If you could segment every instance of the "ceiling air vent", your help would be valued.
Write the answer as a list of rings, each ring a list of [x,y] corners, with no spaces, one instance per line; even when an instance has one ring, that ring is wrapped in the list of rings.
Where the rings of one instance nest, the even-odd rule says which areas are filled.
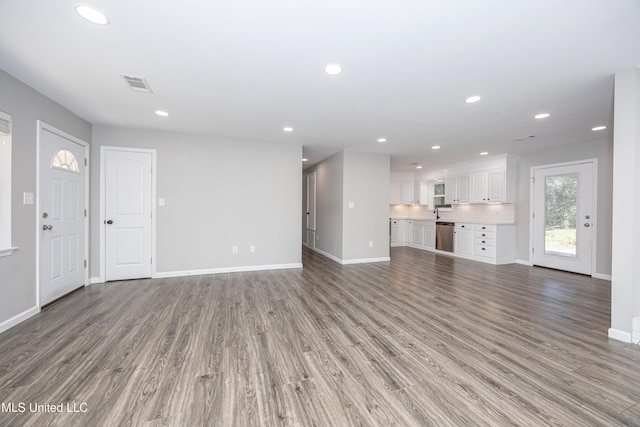
[[[153,93],[150,87],[146,81],[143,77],[132,76],[123,74],[121,74],[122,79],[123,78],[130,89],[137,92],[149,93]]]
[[[515,142],[519,142],[531,140],[535,138],[535,136],[533,135],[527,135],[523,136],[517,137],[513,139]]]

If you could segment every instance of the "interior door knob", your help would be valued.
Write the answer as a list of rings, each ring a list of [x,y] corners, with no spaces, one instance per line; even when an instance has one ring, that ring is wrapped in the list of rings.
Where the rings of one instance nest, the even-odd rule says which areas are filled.
[[[113,220],[108,220],[107,219],[106,224],[110,224],[109,225],[113,224]]]
[[[585,223],[584,226],[586,227],[590,227],[590,223]]]
[[[52,229],[52,225],[44,225],[43,224],[42,229],[46,231],[46,230],[50,230]]]

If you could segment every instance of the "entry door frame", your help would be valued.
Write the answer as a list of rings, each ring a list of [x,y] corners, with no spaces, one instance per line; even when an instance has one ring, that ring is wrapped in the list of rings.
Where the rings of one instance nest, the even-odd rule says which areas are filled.
[[[48,131],[79,145],[84,148],[85,174],[85,204],[84,208],[86,212],[84,223],[85,232],[84,241],[84,259],[87,263],[84,269],[84,286],[86,287],[89,283],[89,223],[90,213],[89,209],[90,197],[90,171],[89,144],[82,140],[55,127],[41,120],[37,120],[37,145],[36,160],[37,164],[36,171],[36,212],[35,217],[36,237],[36,306],[40,311],[41,306],[40,301],[41,245],[40,232],[41,234],[40,223],[41,206],[40,195],[42,190],[40,187],[41,171],[42,165],[40,159],[41,155],[42,131]]]
[[[591,247],[591,269],[590,276],[596,276],[597,258],[597,245],[598,203],[597,199],[598,189],[598,179],[597,175],[598,169],[598,158],[566,162],[546,165],[534,166],[530,168],[530,206],[529,219],[530,223],[529,244],[529,254],[530,264],[534,265],[533,260],[534,236],[534,219],[533,215],[535,207],[535,193],[534,178],[536,170],[559,167],[583,165],[589,163],[592,167],[592,216],[591,228],[592,232]]]
[[[106,220],[106,151],[139,152],[150,153],[152,161],[151,176],[151,249],[153,261],[151,265],[151,273],[152,277],[156,277],[156,183],[156,173],[157,151],[154,149],[147,149],[127,147],[107,146],[100,146],[100,208],[99,227],[100,231],[99,236],[99,257],[100,261],[99,272],[99,278],[100,282],[106,282],[106,231],[103,225]]]

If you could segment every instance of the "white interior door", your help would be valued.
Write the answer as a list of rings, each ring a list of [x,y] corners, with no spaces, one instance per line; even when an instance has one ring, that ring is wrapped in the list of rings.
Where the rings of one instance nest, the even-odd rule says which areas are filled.
[[[315,249],[315,240],[316,218],[316,171],[307,176],[307,241],[307,245]]]
[[[550,167],[534,168],[533,214],[533,264],[583,274],[592,274],[592,259],[594,224],[594,163],[583,163]]]
[[[86,225],[85,209],[86,195],[86,182],[85,147],[47,129],[41,128],[40,132],[39,185],[39,199],[40,217],[39,228],[40,238],[39,283],[39,302],[41,306],[49,303],[76,289],[85,285]]]
[[[111,148],[103,150],[105,174],[104,193],[105,281],[152,277],[152,208],[153,204],[152,187],[152,173],[153,155],[151,151],[135,151]]]

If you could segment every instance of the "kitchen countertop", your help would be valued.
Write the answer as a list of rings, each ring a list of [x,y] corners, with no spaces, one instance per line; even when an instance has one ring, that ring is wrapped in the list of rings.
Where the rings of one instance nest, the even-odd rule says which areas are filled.
[[[441,218],[436,221],[453,222],[475,224],[500,225],[516,225],[512,222],[498,222],[484,221],[464,220],[460,220],[445,218]],[[390,217],[390,220],[401,220],[424,221],[429,221],[434,222],[437,220],[434,218],[429,218],[407,217]]]

